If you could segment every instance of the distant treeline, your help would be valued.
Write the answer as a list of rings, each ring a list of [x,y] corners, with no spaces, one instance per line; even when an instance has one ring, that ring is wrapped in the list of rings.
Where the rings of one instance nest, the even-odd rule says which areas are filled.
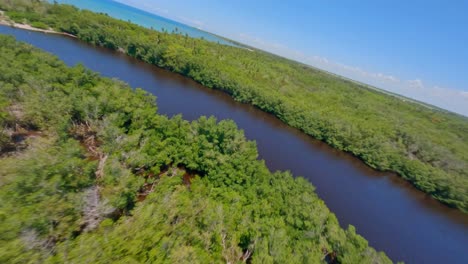
[[[239,101],[249,103],[265,111],[273,114],[286,123],[336,148],[354,154],[374,169],[396,172],[418,188],[444,203],[468,213],[468,119],[457,115],[435,110],[372,90],[360,85],[313,68],[263,52],[222,45],[167,32],[159,32],[101,14],[80,10],[70,5],[49,4],[37,1],[16,1],[0,0],[0,6],[13,21],[39,25],[75,35],[80,39],[91,44],[121,51],[133,57],[187,76],[208,87],[223,90]]]
[[[203,117],[190,123],[177,116],[171,119],[158,115],[154,97],[139,89],[134,90],[119,81],[103,78],[81,66],[69,68],[55,57],[8,37],[0,35],[0,213],[0,263],[306,263],[392,263],[383,253],[376,253],[351,225],[347,230],[341,229],[336,218],[316,195],[313,186],[302,178],[295,178],[287,172],[270,172],[258,156],[255,143],[248,141],[232,121],[224,121]]]

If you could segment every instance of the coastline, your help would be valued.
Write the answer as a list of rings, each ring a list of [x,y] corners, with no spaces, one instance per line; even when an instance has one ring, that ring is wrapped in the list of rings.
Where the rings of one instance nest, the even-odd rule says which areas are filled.
[[[0,25],[3,25],[21,29],[32,31],[40,32],[50,34],[55,34],[62,35],[74,38],[77,38],[77,36],[68,33],[55,31],[56,30],[47,29],[43,29],[32,27],[31,25],[18,23],[14,22],[15,21],[8,20],[8,18],[4,16],[4,11],[0,11]]]

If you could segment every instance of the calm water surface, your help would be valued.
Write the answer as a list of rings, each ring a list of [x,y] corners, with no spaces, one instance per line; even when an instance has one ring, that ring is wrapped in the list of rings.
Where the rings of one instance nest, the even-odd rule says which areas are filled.
[[[159,112],[170,116],[181,113],[185,119],[192,120],[204,115],[208,116],[212,115],[220,119],[233,119],[249,138],[257,142],[260,156],[271,170],[290,170],[293,174],[305,177],[316,186],[318,194],[337,216],[342,226],[354,225],[359,233],[365,237],[374,248],[385,251],[394,261],[402,260],[408,263],[468,263],[468,216],[440,204],[426,195],[414,189],[410,185],[393,174],[376,172],[352,156],[335,150],[322,143],[307,136],[300,132],[285,125],[274,117],[250,106],[236,102],[225,94],[204,87],[186,78],[138,61],[121,54],[90,46],[73,39],[60,36],[25,31],[1,26],[0,33],[14,35],[19,40],[27,42],[56,55],[70,66],[79,63],[105,76],[117,78],[129,83],[133,87],[140,87],[157,96]]]

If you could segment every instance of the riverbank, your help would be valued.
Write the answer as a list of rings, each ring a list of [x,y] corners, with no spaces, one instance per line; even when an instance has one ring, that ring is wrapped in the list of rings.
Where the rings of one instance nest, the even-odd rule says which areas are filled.
[[[201,117],[191,123],[179,117],[171,118],[158,113],[158,107],[149,93],[133,89],[119,81],[103,77],[81,66],[68,67],[52,54],[31,47],[2,34],[0,38],[0,70],[3,83],[12,88],[0,90],[0,115],[7,117],[0,120],[0,128],[21,124],[64,136],[33,148],[23,148],[21,157],[13,156],[0,160],[2,183],[0,190],[2,218],[1,233],[9,232],[10,236],[2,237],[0,263],[23,262],[86,262],[99,263],[111,260],[126,259],[142,262],[254,262],[261,262],[265,259],[280,263],[301,262],[319,263],[326,259],[333,263],[393,263],[384,253],[375,251],[366,240],[357,234],[355,227],[341,228],[335,216],[314,192],[314,187],[302,178],[295,179],[289,172],[270,172],[263,161],[257,159],[257,146],[249,141],[233,121],[218,121],[214,118]],[[48,47],[58,46],[85,62],[87,57],[95,65],[103,60],[93,56],[81,56],[80,48],[67,49],[60,41],[78,42],[73,39],[27,31],[26,38],[33,39],[37,35],[55,40],[44,44]],[[3,110],[3,105],[13,105],[25,114],[19,115]],[[188,169],[195,174],[189,186],[183,180]],[[165,249],[167,242],[175,245]],[[56,172],[53,177],[48,177],[51,171]],[[98,115],[94,115],[96,109],[100,109]],[[73,115],[56,113],[79,113]]]
[[[240,102],[247,103],[275,116],[285,123],[339,150],[350,153],[372,168],[381,171],[395,172],[414,186],[441,202],[468,213],[467,179],[468,163],[468,139],[464,130],[468,129],[467,118],[431,109],[387,95],[339,78],[269,54],[258,52],[254,55],[250,52],[179,35],[159,32],[100,15],[72,9],[64,9],[59,5],[52,8],[57,15],[53,21],[45,19],[37,12],[19,12],[13,8],[12,19],[21,23],[25,22],[41,28],[55,28],[77,35],[86,43],[115,50],[148,63],[188,77],[206,87],[224,91]]]
[[[411,263],[425,263],[466,262],[465,252],[468,236],[465,222],[466,216],[460,212],[441,205],[410,186],[402,179],[390,174],[381,174],[370,169],[361,162],[344,153],[337,151],[286,125],[272,116],[250,106],[233,101],[231,97],[220,91],[209,89],[181,76],[109,50],[91,46],[71,38],[64,38],[58,35],[27,31],[1,25],[0,34],[8,34],[57,56],[72,66],[78,64],[111,78],[116,78],[128,83],[133,87],[139,87],[157,96],[158,112],[171,117],[180,113],[186,120],[196,120],[201,116],[215,115],[219,120],[226,119],[234,120],[250,140],[256,140],[260,158],[265,160],[270,170],[289,170],[295,175],[303,175],[316,186],[316,191],[338,218],[341,225],[345,228],[350,224],[354,225],[359,233],[368,239],[371,246],[385,251],[393,260],[401,260]]]
[[[0,25],[4,25],[16,28],[32,31],[40,32],[50,34],[55,34],[62,35],[70,37],[77,38],[76,36],[68,33],[63,32],[59,32],[52,29],[42,29],[34,27],[28,24],[23,24],[12,21],[5,16],[3,11],[0,10]]]

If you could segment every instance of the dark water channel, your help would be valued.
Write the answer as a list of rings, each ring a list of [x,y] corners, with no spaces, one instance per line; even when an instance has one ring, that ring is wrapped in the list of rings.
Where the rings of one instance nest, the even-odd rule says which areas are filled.
[[[157,102],[160,113],[170,116],[181,113],[185,119],[192,120],[204,115],[208,116],[212,115],[220,119],[232,119],[244,130],[247,138],[257,142],[260,156],[271,170],[289,170],[295,175],[299,175],[308,179],[316,186],[318,194],[338,217],[341,225],[345,227],[349,224],[356,226],[358,232],[368,240],[371,246],[384,251],[395,261],[402,260],[408,263],[468,263],[468,216],[440,204],[393,174],[374,171],[352,156],[335,150],[323,143],[287,126],[272,116],[250,106],[236,102],[224,93],[206,88],[186,78],[130,58],[122,54],[91,46],[63,36],[31,32],[0,26],[0,34],[10,34],[21,40],[54,54],[69,65],[80,63],[104,76],[117,78],[128,83],[133,87],[140,87],[157,96]]]

